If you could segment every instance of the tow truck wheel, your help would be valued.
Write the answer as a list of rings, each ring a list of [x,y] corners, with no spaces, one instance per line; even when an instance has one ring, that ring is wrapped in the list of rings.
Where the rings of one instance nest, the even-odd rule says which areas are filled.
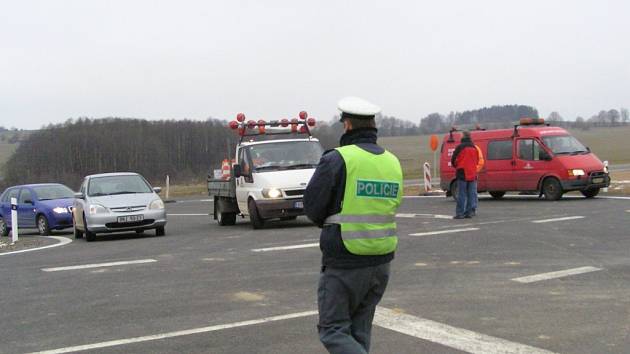
[[[592,198],[599,194],[600,188],[593,188],[591,189],[581,190],[581,193],[587,198]]]
[[[263,227],[264,227],[264,219],[261,218],[258,212],[255,201],[251,198],[248,203],[248,208],[250,220],[252,225],[253,229],[259,229]]]
[[[503,191],[492,191],[488,193],[495,199],[501,199],[505,194],[505,192]]]
[[[544,181],[543,186],[543,193],[546,199],[554,201],[558,200],[562,197],[563,193],[561,185],[559,181],[555,178],[549,178]]]
[[[226,226],[235,225],[236,221],[236,213],[227,213],[221,212],[217,214],[217,220],[218,224],[222,226]]]

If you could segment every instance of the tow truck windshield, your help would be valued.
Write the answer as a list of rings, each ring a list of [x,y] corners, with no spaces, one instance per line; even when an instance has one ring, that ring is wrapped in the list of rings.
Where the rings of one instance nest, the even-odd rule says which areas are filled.
[[[261,172],[296,169],[310,169],[316,167],[323,153],[323,149],[318,141],[291,141],[289,142],[283,142],[254,145],[249,147],[249,154],[255,172]]]
[[[542,138],[545,145],[550,148],[553,153],[557,155],[561,155],[563,154],[570,155],[574,155],[588,153],[590,152],[587,147],[586,147],[575,138],[572,136],[567,135],[565,136],[547,136]]]

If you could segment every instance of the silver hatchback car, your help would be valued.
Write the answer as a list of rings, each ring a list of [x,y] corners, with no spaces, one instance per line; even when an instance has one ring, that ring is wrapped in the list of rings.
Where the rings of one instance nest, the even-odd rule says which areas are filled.
[[[87,241],[93,241],[98,233],[107,233],[125,231],[135,231],[139,233],[149,229],[155,229],[156,235],[162,237],[165,233],[165,226],[167,221],[164,203],[158,195],[160,188],[152,188],[148,182],[140,175],[136,173],[108,173],[86,176],[73,204],[73,221],[75,238],[82,238],[84,234]]]

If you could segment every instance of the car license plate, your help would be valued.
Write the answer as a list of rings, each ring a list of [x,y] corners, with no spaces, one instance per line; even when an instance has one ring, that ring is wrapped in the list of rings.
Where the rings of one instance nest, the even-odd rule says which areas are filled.
[[[304,206],[303,202],[299,201],[301,202],[295,202],[294,204],[294,208],[299,209],[303,209],[304,207]]]
[[[116,220],[120,223],[126,223],[142,221],[143,219],[143,215],[129,215],[127,216],[119,216]]]
[[[604,178],[600,177],[601,178],[593,178],[592,182],[596,184],[601,183],[605,182],[604,181]]]

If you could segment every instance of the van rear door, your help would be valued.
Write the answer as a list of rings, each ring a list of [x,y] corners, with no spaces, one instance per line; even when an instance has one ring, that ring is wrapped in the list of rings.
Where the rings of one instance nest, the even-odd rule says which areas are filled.
[[[487,191],[511,191],[516,189],[516,182],[513,176],[514,163],[513,146],[513,141],[510,137],[509,139],[505,139],[489,140],[487,148],[487,156],[485,164],[486,178]]]

